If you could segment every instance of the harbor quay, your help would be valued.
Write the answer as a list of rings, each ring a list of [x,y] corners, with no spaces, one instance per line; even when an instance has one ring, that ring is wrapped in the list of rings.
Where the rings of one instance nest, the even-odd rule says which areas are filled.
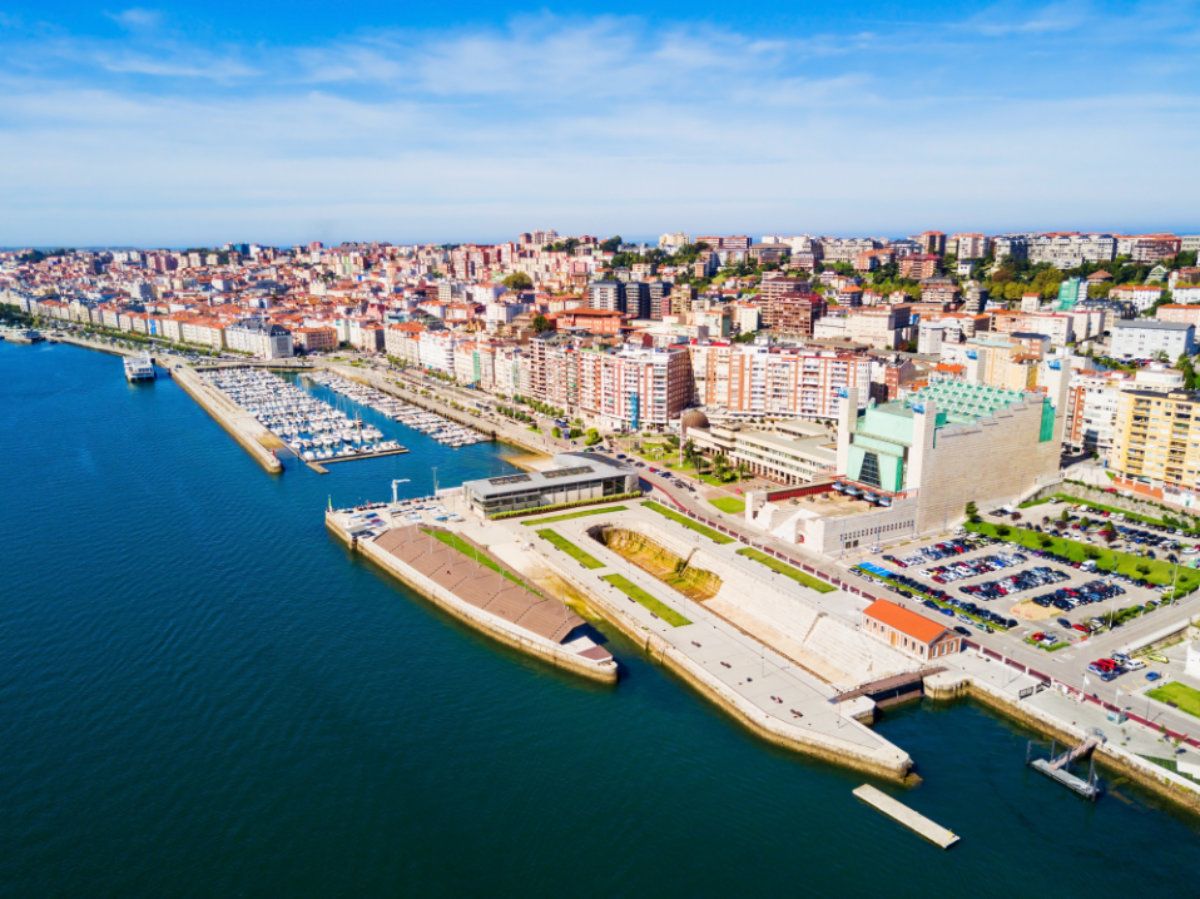
[[[472,483],[437,494],[435,526],[458,535],[508,570],[537,583],[558,583],[654,658],[760,738],[799,753],[900,783],[918,782],[915,759],[869,727],[880,709],[896,700],[922,697],[948,702],[966,696],[1069,747],[1092,742],[1097,763],[1188,809],[1200,810],[1196,783],[1151,760],[1179,753],[1167,735],[1120,716],[1064,684],[1052,684],[1031,669],[1003,661],[972,640],[963,642],[963,650],[937,659],[938,665],[899,651],[862,628],[864,610],[881,598],[866,588],[841,589],[814,579],[809,586],[746,555],[753,548],[732,534],[698,530],[663,514],[653,500],[594,497],[594,505],[558,512],[537,512],[492,520],[479,514],[480,487]],[[382,504],[369,523],[356,522],[373,537],[392,520],[408,520],[413,512],[404,504]],[[516,490],[538,483],[537,477],[521,476],[502,486]]]
[[[327,513],[327,524],[340,538],[461,618],[466,610],[461,598],[439,591],[412,571],[410,563],[385,549],[397,530],[425,527],[444,529],[484,552],[495,564],[531,582],[560,584],[583,596],[589,607],[661,663],[759,737],[779,746],[896,782],[913,782],[911,757],[858,720],[871,718],[874,703],[866,696],[835,703],[842,688],[866,678],[918,668],[918,664],[857,633],[848,622],[853,612],[834,618],[826,597],[813,593],[808,625],[818,636],[805,645],[799,637],[791,644],[777,631],[773,639],[788,655],[759,638],[770,631],[771,606],[799,605],[770,581],[770,572],[753,570],[758,564],[737,555],[732,546],[698,553],[688,529],[655,520],[658,515],[633,503],[616,512],[582,516],[539,527],[538,516],[500,521],[481,520],[473,514],[460,487],[438,492],[433,518],[425,500],[383,504],[368,510],[338,510]],[[596,527],[618,527],[649,534],[675,550],[689,553],[696,564],[710,567],[723,584],[711,601],[691,601],[588,536]],[[562,648],[529,639],[508,642],[560,665]],[[547,529],[592,559],[585,568],[545,538]],[[513,637],[510,627],[498,628],[484,616],[470,614],[463,619],[492,634]],[[738,614],[735,597],[765,596],[766,604]],[[633,602],[629,593],[650,598]],[[837,682],[820,679],[815,669]]]
[[[225,393],[207,382],[200,373],[185,365],[178,365],[171,371],[175,381],[206,411],[269,473],[276,474],[283,472],[283,465],[274,451],[284,446],[282,442],[246,410],[239,406]]]
[[[618,664],[602,643],[602,638],[585,620],[556,599],[546,597],[489,558],[484,548],[462,542],[451,528],[451,518],[437,500],[409,500],[393,504],[380,504],[348,510],[327,510],[326,526],[339,540],[465,624],[499,642],[572,673],[603,683],[615,683],[618,678]]]

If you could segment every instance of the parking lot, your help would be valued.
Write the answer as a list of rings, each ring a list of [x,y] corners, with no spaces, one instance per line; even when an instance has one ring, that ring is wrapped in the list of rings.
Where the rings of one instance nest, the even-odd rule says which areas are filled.
[[[1177,529],[1127,519],[1123,514],[1060,502],[1050,502],[1018,511],[1023,525],[1051,533],[1061,532],[1062,536],[1098,546],[1145,556],[1150,559],[1168,559],[1173,555],[1182,564],[1196,567],[1200,556],[1200,538],[1188,536]],[[1109,541],[1103,534],[1110,529],[1115,533],[1115,538]]]
[[[1138,586],[1132,579],[1119,574],[1096,571],[1093,563],[1063,563],[1035,550],[962,532],[952,538],[907,544],[879,557],[878,566],[897,574],[902,588],[907,580],[920,591],[953,605],[956,613],[965,612],[998,625],[1001,618],[1019,640],[1039,634],[1044,648],[1083,641],[1089,634],[1105,630],[1132,614],[1129,609],[1139,606],[1152,612],[1160,605],[1161,588]]]

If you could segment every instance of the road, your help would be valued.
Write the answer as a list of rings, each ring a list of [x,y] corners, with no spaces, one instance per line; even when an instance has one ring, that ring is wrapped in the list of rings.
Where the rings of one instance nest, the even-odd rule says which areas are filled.
[[[1117,629],[1055,653],[1049,653],[1002,633],[973,635],[971,643],[989,651],[996,658],[1003,658],[1097,700],[1126,710],[1132,717],[1147,718],[1155,728],[1162,726],[1177,734],[1200,737],[1200,720],[1158,703],[1148,703],[1139,693],[1148,685],[1138,672],[1130,672],[1108,683],[1086,673],[1087,664],[1165,628],[1173,622],[1181,622],[1200,612],[1199,592],[1177,603],[1169,612],[1136,618]],[[719,515],[699,497],[672,484],[673,476],[642,469],[642,478],[675,505],[707,525],[773,554],[785,561],[821,576],[850,593],[869,599],[888,599],[925,615],[926,611],[919,602],[900,595],[875,589],[866,581],[851,582],[846,579],[846,571],[819,556],[755,530],[729,516]],[[1191,744],[1200,746],[1200,739],[1193,739]]]

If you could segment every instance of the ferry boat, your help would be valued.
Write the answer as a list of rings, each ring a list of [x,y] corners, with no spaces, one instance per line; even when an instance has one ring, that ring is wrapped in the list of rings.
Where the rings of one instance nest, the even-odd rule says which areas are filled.
[[[124,360],[124,370],[126,379],[130,382],[149,380],[154,380],[156,376],[153,364],[148,356],[128,357]]]

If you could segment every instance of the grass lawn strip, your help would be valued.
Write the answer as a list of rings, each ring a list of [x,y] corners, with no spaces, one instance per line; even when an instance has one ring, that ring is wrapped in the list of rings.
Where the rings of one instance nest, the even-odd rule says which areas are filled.
[[[587,516],[627,511],[628,507],[623,505],[614,505],[595,508],[589,508],[554,516],[538,518],[522,521],[521,524],[525,526],[531,526],[546,525]]]
[[[709,500],[710,504],[720,511],[730,514],[741,514],[745,508],[745,501],[737,497],[726,496],[715,498]]]
[[[957,616],[961,614],[974,621],[991,628],[995,631],[1005,631],[1009,629],[1005,626],[979,617],[973,614],[954,607],[920,589],[915,589],[885,577],[855,566],[855,569],[870,579],[877,582],[894,586],[904,594],[920,600],[929,600],[940,608],[949,609]]]
[[[1200,779],[1191,775],[1185,773],[1178,770],[1177,761],[1171,758],[1160,758],[1149,756],[1141,756],[1147,760],[1174,773],[1179,776],[1194,783],[1200,784]]]
[[[733,538],[723,534],[697,522],[678,512],[668,508],[654,501],[643,501],[643,506],[696,532],[719,544],[725,544],[734,542]]]
[[[1200,717],[1200,691],[1179,682],[1174,681],[1147,691],[1147,695],[1156,700],[1173,706],[1186,713],[1196,717]]]
[[[802,585],[821,593],[827,593],[838,589],[831,584],[810,575],[792,566],[782,562],[759,550],[748,547],[738,550],[738,554],[744,556],[762,564],[774,571],[794,580]]]
[[[1098,575],[1108,573],[1115,565],[1117,572],[1163,587],[1169,587],[1173,579],[1173,566],[1168,562],[1108,549],[1104,549],[1061,537],[1054,537],[1030,529],[1008,525],[998,525],[987,522],[967,522],[966,530],[996,539],[1017,544],[1030,549],[1046,551],[1073,561],[1095,561]],[[1176,597],[1191,593],[1200,587],[1200,571],[1179,564]],[[1144,574],[1138,570],[1138,565],[1145,565],[1149,570]],[[1000,535],[999,527],[1008,528],[1006,535]],[[1048,538],[1050,542],[1044,546],[1042,541]]]
[[[657,599],[619,574],[613,574],[601,578],[613,586],[672,626],[677,627],[693,623],[681,614]]]
[[[1055,652],[1070,645],[1068,642],[1058,641],[1048,646],[1040,641],[1035,641],[1029,637],[1025,637],[1024,642],[1030,645],[1047,652]]]
[[[432,536],[436,539],[499,574],[537,596],[542,595],[517,575],[503,567],[487,553],[455,533],[445,530],[429,528],[421,528],[422,532]]]
[[[536,532],[537,536],[547,541],[557,549],[565,553],[574,559],[587,569],[595,569],[604,567],[604,563],[587,553],[579,547],[551,529],[541,529]]]

